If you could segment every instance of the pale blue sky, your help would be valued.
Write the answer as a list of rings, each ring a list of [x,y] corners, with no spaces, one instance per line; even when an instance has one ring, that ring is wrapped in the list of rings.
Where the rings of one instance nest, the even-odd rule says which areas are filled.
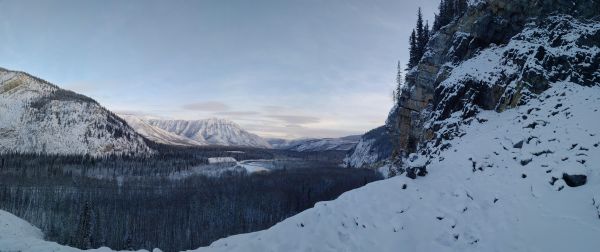
[[[391,94],[394,84],[396,61],[407,62],[407,39],[415,22],[417,8],[421,5],[426,19],[431,21],[438,0],[416,1],[390,0],[235,0],[161,1],[56,1],[0,0],[0,67],[25,71],[61,86],[91,96],[112,111],[138,113],[168,118],[193,119],[216,117],[232,119],[254,133],[269,137],[331,137],[362,133],[383,123],[392,104]]]

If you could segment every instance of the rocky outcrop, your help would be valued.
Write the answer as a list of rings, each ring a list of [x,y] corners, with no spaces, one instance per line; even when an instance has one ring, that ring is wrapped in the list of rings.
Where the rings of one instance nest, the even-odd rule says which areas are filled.
[[[461,124],[477,120],[476,115],[480,109],[501,111],[525,103],[548,88],[553,82],[568,81],[585,86],[600,85],[600,52],[598,48],[600,41],[600,23],[591,19],[600,14],[600,2],[575,0],[527,1],[523,0],[511,1],[489,0],[472,5],[462,17],[443,27],[431,37],[424,55],[419,64],[407,73],[405,87],[402,91],[398,103],[391,111],[386,124],[394,146],[393,157],[404,157],[421,149],[418,147],[430,143],[437,148],[445,140],[461,135],[458,129]],[[432,152],[432,148],[423,148],[422,152]]]

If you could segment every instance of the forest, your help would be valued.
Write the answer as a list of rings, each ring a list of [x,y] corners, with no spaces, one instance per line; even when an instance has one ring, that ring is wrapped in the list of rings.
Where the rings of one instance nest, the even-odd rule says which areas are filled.
[[[0,208],[21,217],[43,230],[47,240],[80,248],[95,248],[107,246],[113,249],[148,249],[159,248],[164,251],[179,251],[208,245],[219,238],[265,229],[288,217],[313,206],[316,202],[334,199],[344,192],[382,178],[376,173],[369,170],[339,168],[337,164],[340,154],[335,152],[313,153],[299,153],[254,149],[206,148],[200,149],[181,148],[177,150],[162,149],[161,154],[151,157],[104,157],[43,155],[31,154],[0,154]],[[192,175],[179,179],[171,179],[168,175],[178,171],[184,171],[200,165],[205,165],[207,156],[234,155],[238,160],[279,158],[302,159],[295,168],[295,162],[285,162],[285,166],[263,173],[225,172],[217,176]]]

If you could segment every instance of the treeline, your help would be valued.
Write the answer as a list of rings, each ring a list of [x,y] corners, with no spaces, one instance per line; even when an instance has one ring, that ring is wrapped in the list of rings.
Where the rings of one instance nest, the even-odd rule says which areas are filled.
[[[157,247],[167,251],[178,251],[207,245],[217,239],[235,234],[255,231],[267,228],[284,219],[312,206],[319,201],[334,199],[342,193],[380,178],[377,173],[367,170],[333,168],[316,163],[309,169],[284,169],[262,174],[247,175],[243,173],[232,173],[219,177],[194,176],[175,181],[157,177],[129,178],[122,181],[97,179],[82,176],[33,177],[22,178],[18,175],[1,175],[0,180],[0,208],[15,214],[41,228],[47,239],[79,248],[93,248],[108,246],[114,249],[151,249]]]
[[[115,155],[100,157],[94,157],[86,155],[29,154],[11,153],[0,154],[0,174],[18,174],[22,177],[52,177],[78,175],[88,175],[93,176],[98,175],[115,177],[120,176],[166,176],[187,171],[195,167],[208,164],[208,157],[232,157],[239,161],[251,159],[298,158],[309,160],[339,162],[343,157],[343,152],[303,153],[285,151],[249,148],[218,147],[184,147],[155,145],[154,148],[158,150],[157,154],[149,156],[137,156]]]

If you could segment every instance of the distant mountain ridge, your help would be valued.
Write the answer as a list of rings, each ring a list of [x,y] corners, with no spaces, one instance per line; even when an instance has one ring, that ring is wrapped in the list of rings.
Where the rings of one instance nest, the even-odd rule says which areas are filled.
[[[263,148],[271,148],[270,144],[264,139],[257,135],[244,130],[241,126],[230,120],[215,118],[211,118],[203,120],[173,120],[150,118],[132,115],[121,115],[125,120],[141,134],[154,141],[165,144],[197,146],[205,145],[237,146]]]
[[[310,138],[289,140],[273,138],[268,140],[272,147],[276,149],[281,149],[297,151],[319,151],[336,150],[347,151],[355,147],[361,138],[361,135],[352,135],[344,137],[336,138]]]
[[[88,154],[93,156],[118,155],[146,155],[154,151],[147,146],[143,137],[139,135],[120,118],[90,98],[74,92],[62,89],[46,81],[23,72],[9,70],[0,68],[0,153],[5,152],[60,154]]]
[[[119,114],[119,116],[125,120],[131,127],[135,129],[138,133],[155,142],[163,144],[176,145],[188,146],[201,145],[207,145],[206,141],[201,141],[195,140],[182,136],[176,134],[151,125],[142,117],[136,115],[126,114]]]

